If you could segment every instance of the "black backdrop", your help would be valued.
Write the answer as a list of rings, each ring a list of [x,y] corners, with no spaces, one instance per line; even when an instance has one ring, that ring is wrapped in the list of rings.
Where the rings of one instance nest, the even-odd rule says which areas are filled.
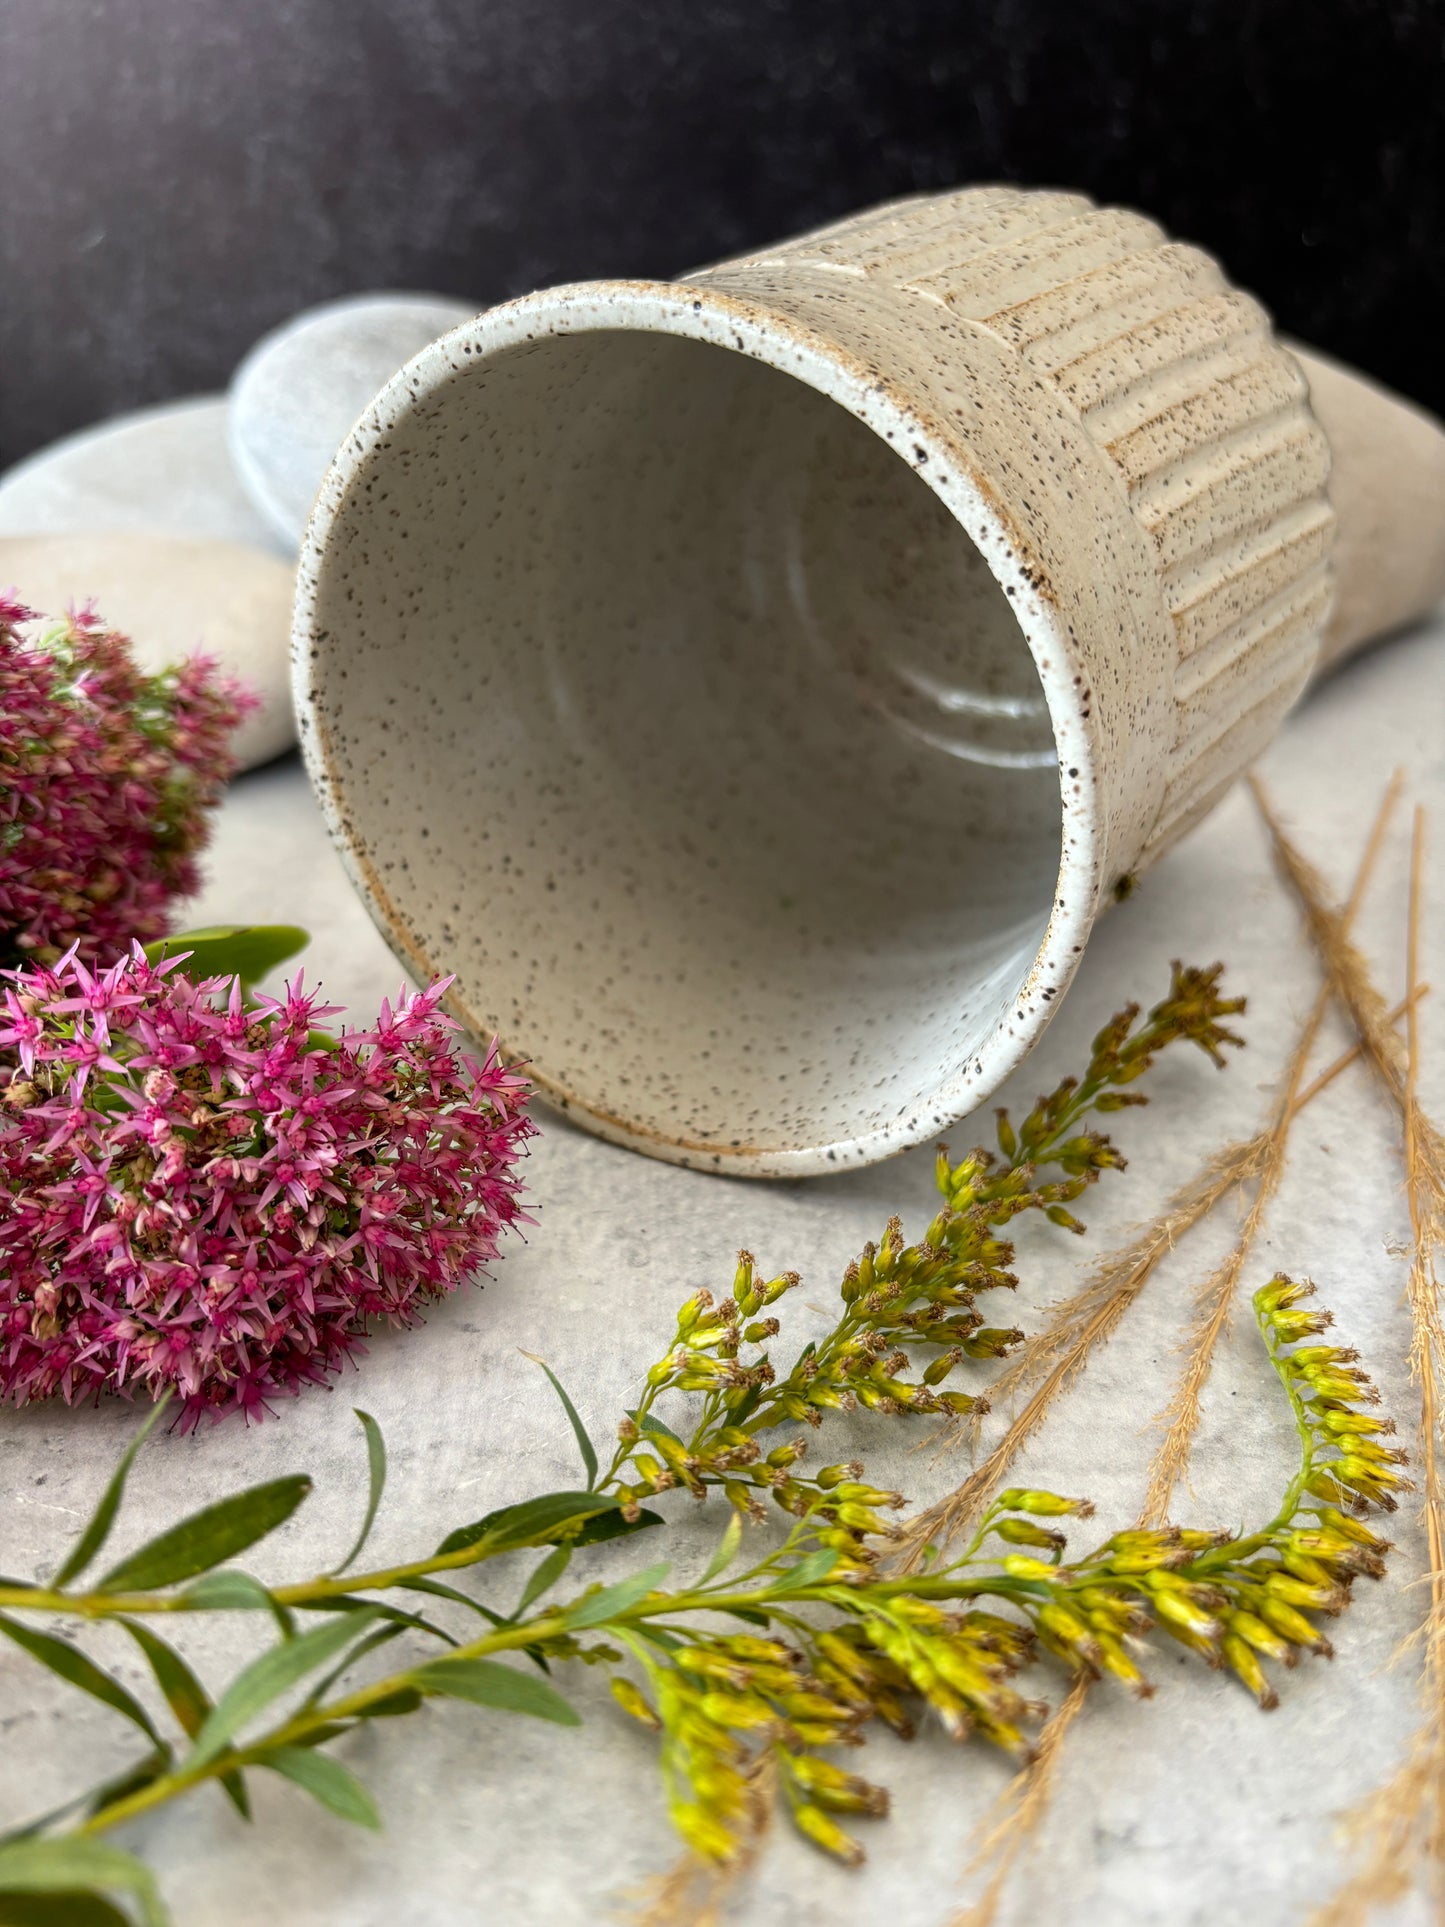
[[[1142,207],[1215,251],[1290,329],[1445,412],[1445,0],[567,0],[0,0],[0,462],[114,410],[219,385],[254,337],[301,306],[355,289],[410,285],[486,302],[550,281],[610,273],[662,275],[899,192],[997,178],[1071,186]]]

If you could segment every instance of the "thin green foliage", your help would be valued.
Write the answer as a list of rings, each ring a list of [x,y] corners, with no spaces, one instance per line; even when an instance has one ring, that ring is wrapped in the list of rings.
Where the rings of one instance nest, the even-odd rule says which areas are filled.
[[[587,1490],[539,1495],[449,1531],[432,1554],[354,1574],[384,1497],[386,1454],[379,1426],[360,1412],[369,1469],[360,1534],[342,1566],[300,1583],[270,1586],[227,1564],[294,1514],[310,1482],[278,1480],[207,1508],[133,1553],[88,1592],[74,1586],[115,1522],[133,1447],[53,1586],[0,1583],[0,1629],[58,1676],[133,1720],[151,1744],[130,1777],[14,1838],[15,1893],[62,1892],[99,1910],[160,1905],[127,1856],[98,1860],[101,1832],[217,1780],[244,1811],[246,1770],[271,1769],[340,1818],[375,1827],[373,1799],[334,1751],[361,1722],[416,1715],[439,1698],[569,1726],[580,1716],[551,1676],[566,1661],[606,1668],[617,1704],[658,1733],[664,1791],[676,1829],[702,1859],[725,1864],[745,1855],[759,1824],[760,1763],[800,1831],[846,1862],[862,1855],[848,1822],[886,1811],[886,1793],[830,1756],[879,1721],[906,1735],[925,1714],[956,1739],[978,1738],[1027,1760],[1042,1707],[1014,1682],[1034,1667],[1115,1679],[1147,1696],[1140,1644],[1152,1632],[1231,1669],[1266,1706],[1275,1699],[1266,1665],[1329,1649],[1317,1620],[1342,1610],[1356,1575],[1382,1572],[1386,1546],[1360,1515],[1395,1503],[1401,1460],[1352,1352],[1320,1341],[1329,1319],[1306,1304],[1308,1289],[1278,1278],[1255,1298],[1260,1331],[1297,1423],[1302,1460],[1275,1516],[1256,1531],[1123,1530],[1072,1558],[1063,1527],[1090,1514],[1087,1501],[1018,1488],[998,1495],[964,1551],[904,1574],[889,1563],[902,1495],[873,1487],[856,1461],[803,1469],[808,1434],[837,1409],[964,1415],[976,1398],[947,1386],[952,1372],[1006,1350],[1017,1334],[984,1324],[976,1296],[1012,1284],[1004,1226],[1029,1209],[1078,1230],[1069,1206],[1120,1157],[1085,1117],[1141,1100],[1133,1086],[1162,1047],[1187,1038],[1217,1058],[1235,1003],[1218,995],[1217,972],[1176,971],[1170,994],[1140,1027],[1130,1010],[1099,1034],[1085,1078],[1064,1083],[1017,1127],[1000,1114],[997,1151],[938,1163],[942,1208],[916,1245],[894,1220],[844,1273],[834,1328],[784,1370],[769,1358],[791,1272],[765,1282],[745,1253],[728,1299],[692,1295],[603,1469],[577,1410],[549,1369],[583,1458]],[[669,1592],[665,1560],[602,1584],[573,1582],[579,1560],[595,1541],[662,1523],[642,1502],[679,1487],[732,1508],[720,1543],[698,1579]],[[153,1631],[156,1615],[263,1609],[275,1617],[275,1641],[212,1697],[177,1649]],[[186,1749],[165,1740],[147,1708],[78,1650],[30,1623],[58,1613],[119,1622],[136,1642]],[[529,1548],[543,1553],[518,1576],[510,1565],[494,1593],[486,1567]],[[772,1446],[765,1434],[801,1421],[805,1434]],[[424,1614],[396,1604],[397,1595],[437,1602]],[[781,1514],[783,1533],[750,1534]]]

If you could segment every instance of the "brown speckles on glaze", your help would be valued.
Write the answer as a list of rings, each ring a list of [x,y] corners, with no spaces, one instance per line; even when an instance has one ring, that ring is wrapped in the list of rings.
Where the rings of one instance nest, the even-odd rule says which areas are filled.
[[[879,1157],[925,1137],[981,1102],[1028,1050],[1067,987],[1100,900],[1187,825],[1273,726],[1304,677],[1327,605],[1330,520],[1315,429],[1293,364],[1206,255],[1171,243],[1145,218],[1067,195],[992,188],[899,203],[671,285],[619,281],[531,296],[466,325],[427,351],[383,392],[326,481],[303,556],[295,669],[310,768],[353,876],[409,969],[456,971],[452,1007],[479,1036],[495,1032],[569,1114],[614,1140],[705,1169],[789,1177]]]

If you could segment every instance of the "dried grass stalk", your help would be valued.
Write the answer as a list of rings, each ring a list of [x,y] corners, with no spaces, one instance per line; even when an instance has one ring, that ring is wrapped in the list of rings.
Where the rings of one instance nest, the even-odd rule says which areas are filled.
[[[1407,1290],[1412,1319],[1411,1370],[1421,1389],[1420,1485],[1432,1599],[1423,1632],[1425,1721],[1397,1772],[1352,1815],[1345,1830],[1361,1860],[1354,1873],[1312,1918],[1311,1927],[1361,1927],[1373,1911],[1404,1896],[1422,1864],[1438,1898],[1445,1867],[1445,1469],[1441,1463],[1440,1420],[1445,1407],[1445,1330],[1440,1301],[1438,1263],[1445,1246],[1445,1191],[1434,1158],[1440,1139],[1418,1102],[1419,1037],[1413,992],[1418,984],[1424,842],[1424,815],[1417,808],[1412,846],[1407,975],[1411,995],[1401,1078],[1385,1039],[1370,1039],[1365,1026],[1378,993],[1366,976],[1350,1006],[1383,1082],[1398,1096],[1404,1125],[1404,1157],[1413,1246]],[[1329,929],[1324,914],[1311,905],[1311,928]],[[1303,891],[1313,881],[1307,877],[1295,886]]]
[[[1053,1320],[1025,1348],[998,1386],[999,1393],[1040,1374],[1043,1380],[994,1447],[966,1481],[912,1519],[899,1546],[904,1570],[915,1569],[929,1543],[944,1545],[974,1524],[1017,1456],[1043,1422],[1049,1410],[1082,1369],[1093,1349],[1111,1335],[1157,1266],[1182,1236],[1226,1195],[1257,1170],[1264,1143],[1263,1135],[1230,1145],[1212,1157],[1199,1174],[1175,1194],[1161,1212],[1127,1244],[1099,1261],[1085,1287],[1061,1307]]]
[[[1193,1321],[1182,1346],[1185,1362],[1168,1405],[1156,1420],[1167,1428],[1153,1462],[1139,1523],[1159,1526],[1167,1519],[1175,1489],[1185,1473],[1202,1414],[1202,1394],[1221,1338],[1228,1328],[1239,1280],[1286,1167],[1288,1138],[1310,1055],[1333,994],[1332,978],[1327,976],[1291,1055],[1274,1118],[1264,1134],[1255,1193],[1233,1247],[1196,1292]],[[1387,823],[1400,794],[1401,776],[1396,771],[1384,793],[1345,908],[1336,921],[1339,941],[1344,942],[1376,863]],[[1388,1013],[1380,999],[1380,1019],[1388,1026]],[[1263,794],[1257,782],[1251,779],[1257,800]]]
[[[724,1864],[711,1863],[690,1852],[683,1853],[666,1872],[649,1878],[641,1887],[624,1898],[617,1915],[631,1927],[720,1927],[728,1904],[740,1882],[755,1869],[768,1833],[776,1802],[776,1768],[770,1748],[758,1754],[751,1771],[749,1792],[750,1826],[743,1851]]]
[[[1415,1166],[1427,1216],[1445,1226],[1445,1136],[1422,1110],[1409,1082],[1407,1043],[1401,1040],[1362,954],[1348,935],[1348,917],[1330,905],[1326,888],[1318,872],[1287,837],[1268,798],[1256,779],[1249,781],[1272,841],[1278,868],[1298,897],[1311,936],[1334,990],[1346,1008],[1382,1084],[1401,1110],[1408,1136],[1413,1133]]]
[[[1327,981],[1292,1053],[1276,1115],[1265,1131],[1223,1149],[1130,1243],[1101,1262],[1083,1289],[1059,1308],[1054,1320],[1024,1346],[994,1387],[999,1403],[1042,1381],[989,1456],[957,1491],[918,1517],[905,1545],[908,1565],[916,1564],[928,1542],[950,1539],[975,1521],[1015,1457],[1083,1365],[1094,1346],[1111,1334],[1161,1259],[1187,1231],[1238,1185],[1259,1179],[1257,1194],[1232,1253],[1205,1284],[1181,1389],[1187,1396],[1191,1366],[1198,1372],[1193,1410],[1218,1338],[1226,1326],[1230,1300],[1263,1212],[1283,1169],[1286,1137],[1293,1118],[1363,1053],[1355,1044],[1305,1086],[1303,1073],[1332,993]],[[956,1916],[950,1927],[992,1927],[1009,1874],[1048,1809],[1061,1743],[1083,1705],[1089,1682],[1080,1676],[1044,1730],[1037,1754],[1000,1797],[968,1871],[976,1875],[992,1862],[988,1883],[979,1899]],[[1362,901],[1400,785],[1398,774],[1387,788],[1360,863],[1341,925],[1344,930]],[[1412,963],[1406,1000],[1385,1018],[1391,1030],[1402,1013],[1408,1014],[1413,1038],[1416,1008],[1421,995],[1412,936]],[[1172,1493],[1173,1479],[1164,1492],[1158,1456],[1143,1516]],[[1194,1426],[1185,1419],[1169,1435],[1186,1460]],[[1345,1916],[1317,1927],[1356,1927]]]
[[[1037,1828],[1051,1797],[1058,1756],[1065,1738],[1084,1703],[1092,1678],[1081,1672],[1075,1676],[1067,1694],[1041,1732],[1035,1754],[1006,1787],[985,1821],[964,1878],[974,1877],[992,1862],[992,1872],[981,1896],[954,1916],[948,1927],[992,1927],[1007,1879],[1023,1846]]]

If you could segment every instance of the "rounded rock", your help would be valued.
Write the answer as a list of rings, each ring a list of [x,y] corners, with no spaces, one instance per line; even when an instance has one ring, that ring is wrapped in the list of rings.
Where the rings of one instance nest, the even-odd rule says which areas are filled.
[[[13,589],[28,606],[45,615],[62,615],[68,604],[92,601],[107,625],[131,637],[140,665],[152,672],[193,653],[210,654],[261,698],[261,708],[242,721],[234,746],[243,769],[268,761],[296,741],[289,672],[289,635],[295,569],[278,557],[234,542],[178,538],[165,532],[98,532],[0,537],[0,588]]]
[[[252,505],[235,472],[226,440],[227,402],[222,396],[201,396],[137,411],[69,436],[25,460],[0,477],[0,536],[137,531],[222,540],[295,555],[296,542],[282,543]]]
[[[320,484],[338,448],[377,392],[409,359],[476,312],[467,304],[429,295],[390,294],[351,297],[310,309],[261,339],[241,363],[231,383],[229,437],[234,464],[256,507],[273,533],[295,547],[301,539]]]

